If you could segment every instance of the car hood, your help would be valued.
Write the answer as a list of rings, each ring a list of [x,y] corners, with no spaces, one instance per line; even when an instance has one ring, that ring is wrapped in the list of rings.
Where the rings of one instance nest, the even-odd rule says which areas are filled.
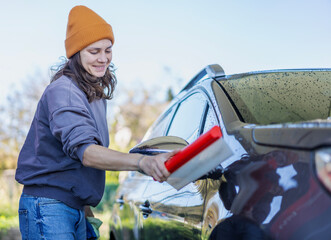
[[[283,147],[295,148],[311,150],[312,149],[325,146],[331,146],[331,120],[315,120],[315,121],[296,123],[279,124],[262,126],[247,126],[252,129],[252,136],[255,143],[265,145]]]

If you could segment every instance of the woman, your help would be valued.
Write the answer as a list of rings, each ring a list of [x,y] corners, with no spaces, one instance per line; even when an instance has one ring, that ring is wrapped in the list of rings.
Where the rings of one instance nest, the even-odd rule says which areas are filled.
[[[84,213],[84,206],[96,206],[102,198],[105,181],[105,170],[141,170],[161,183],[170,175],[164,165],[164,161],[171,157],[175,152],[153,156],[145,156],[138,154],[127,154],[108,149],[109,142],[106,115],[106,99],[111,99],[116,82],[115,78],[109,68],[112,58],[112,49],[114,38],[111,26],[97,14],[85,6],[76,6],[69,13],[65,45],[68,62],[57,72],[41,97],[30,129],[19,156],[16,174],[16,180],[24,185],[19,207],[20,230],[23,239],[86,239],[86,231]]]

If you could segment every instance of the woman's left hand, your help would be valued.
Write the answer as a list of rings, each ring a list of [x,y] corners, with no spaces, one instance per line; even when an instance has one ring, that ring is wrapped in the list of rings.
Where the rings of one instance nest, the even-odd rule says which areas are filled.
[[[90,207],[91,206],[85,206],[84,209],[85,214],[85,218],[90,217],[94,217],[94,215]]]

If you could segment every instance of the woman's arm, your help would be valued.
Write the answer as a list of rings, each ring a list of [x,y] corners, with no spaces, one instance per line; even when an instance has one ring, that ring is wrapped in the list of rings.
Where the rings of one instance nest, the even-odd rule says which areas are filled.
[[[164,164],[165,161],[178,152],[179,151],[175,151],[168,153],[159,154],[155,156],[146,156],[139,154],[134,154],[124,153],[112,150],[102,146],[92,144],[85,149],[83,156],[83,165],[87,167],[91,167],[104,170],[123,171],[132,171],[141,170],[148,175],[153,177],[156,181],[162,182],[166,180],[170,174],[167,170]]]

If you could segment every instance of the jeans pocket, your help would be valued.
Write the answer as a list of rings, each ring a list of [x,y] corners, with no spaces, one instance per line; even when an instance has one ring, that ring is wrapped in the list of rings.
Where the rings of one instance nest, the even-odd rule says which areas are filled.
[[[28,210],[24,209],[19,209],[18,214],[19,212],[19,226],[22,237],[22,240],[27,240],[28,238],[29,225],[28,216]]]
[[[43,205],[54,204],[63,204],[61,201],[54,199],[42,197],[39,197],[39,205]]]

